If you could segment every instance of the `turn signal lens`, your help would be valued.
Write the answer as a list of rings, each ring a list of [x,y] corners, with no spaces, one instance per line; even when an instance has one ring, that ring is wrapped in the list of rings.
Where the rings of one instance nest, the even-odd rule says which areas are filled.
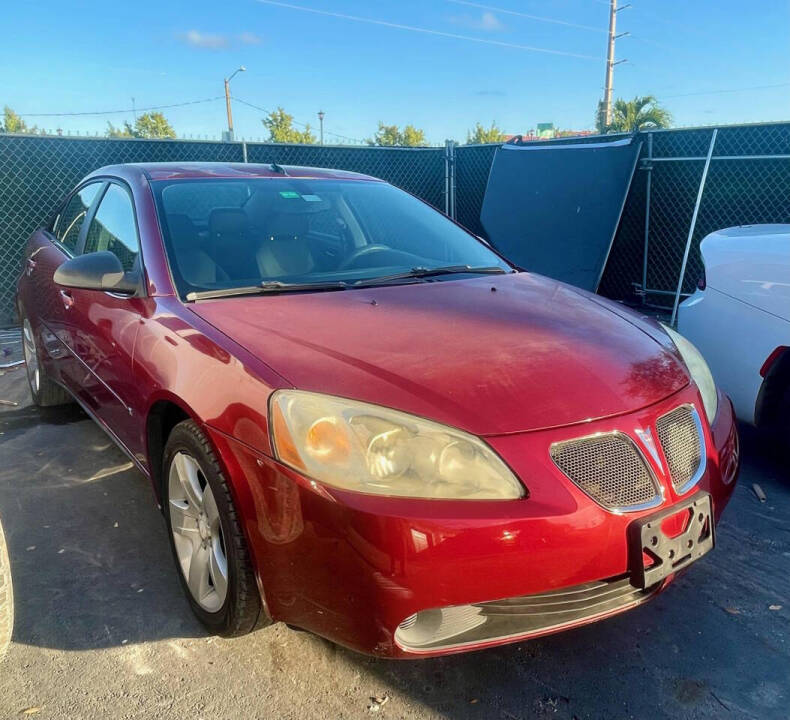
[[[297,469],[304,470],[305,466],[295,446],[286,422],[281,408],[277,405],[273,405],[271,414],[272,420],[272,433],[274,440],[274,450],[278,457],[285,463]]]
[[[375,494],[408,497],[460,499],[510,499],[522,497],[525,492],[520,482],[490,447],[477,437],[424,419],[386,408],[345,399],[294,390],[281,390],[273,394],[271,401],[273,448],[278,459],[318,481],[340,488]]]
[[[308,430],[305,443],[305,450],[312,456],[324,462],[340,463],[347,462],[350,454],[350,448],[349,439],[344,428],[338,423],[336,418],[320,418]]]

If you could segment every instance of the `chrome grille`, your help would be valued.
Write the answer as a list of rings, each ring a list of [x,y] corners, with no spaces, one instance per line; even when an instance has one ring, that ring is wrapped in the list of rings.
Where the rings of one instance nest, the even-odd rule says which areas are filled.
[[[552,444],[550,451],[553,461],[568,478],[595,501],[609,510],[634,510],[659,504],[661,498],[658,487],[642,456],[632,440],[622,433],[614,432]]]
[[[668,465],[673,486],[677,492],[685,492],[696,483],[704,470],[704,454],[700,420],[696,411],[691,405],[683,405],[660,417],[656,424],[658,438]]]

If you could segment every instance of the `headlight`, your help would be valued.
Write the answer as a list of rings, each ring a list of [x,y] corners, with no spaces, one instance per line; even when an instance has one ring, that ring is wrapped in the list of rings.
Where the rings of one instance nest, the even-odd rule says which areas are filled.
[[[676,346],[701,394],[706,414],[710,423],[714,420],[717,410],[717,390],[713,377],[707,364],[702,355],[692,343],[680,334],[671,328],[661,324]]]
[[[343,489],[390,496],[453,499],[514,499],[525,495],[522,485],[500,458],[481,440],[464,432],[404,413],[378,406],[304,391],[281,390],[274,393],[271,400],[271,429],[275,455],[283,463],[322,483]]]

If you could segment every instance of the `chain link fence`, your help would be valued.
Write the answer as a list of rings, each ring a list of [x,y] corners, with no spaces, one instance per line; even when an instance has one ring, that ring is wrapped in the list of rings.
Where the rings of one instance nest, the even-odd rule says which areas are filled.
[[[0,326],[13,322],[13,296],[22,248],[27,237],[51,215],[67,192],[83,177],[100,166],[128,162],[207,161],[275,163],[344,169],[379,177],[414,194],[451,215],[476,234],[484,235],[479,216],[496,145],[453,146],[434,148],[392,148],[166,140],[113,139],[14,135],[0,135]],[[601,294],[618,299],[635,300],[663,307],[672,306],[713,128],[694,128],[644,133],[640,159],[600,288]],[[702,268],[698,242],[709,232],[725,226],[758,223],[790,223],[790,123],[722,127],[718,131],[690,245],[689,261],[681,289],[690,293]],[[538,142],[542,144],[610,141],[617,136],[591,136]]]
[[[447,203],[445,148],[389,148],[345,146],[284,145],[258,143],[88,138],[21,135],[0,135],[0,327],[14,322],[13,299],[23,246],[28,236],[55,211],[64,197],[85,175],[102,166],[128,162],[207,161],[272,163],[334,168],[364,173],[381,178],[414,194],[444,211]]]

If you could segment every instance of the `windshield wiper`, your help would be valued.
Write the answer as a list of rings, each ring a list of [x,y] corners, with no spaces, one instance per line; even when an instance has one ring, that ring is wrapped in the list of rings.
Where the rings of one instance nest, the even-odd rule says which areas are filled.
[[[351,286],[356,288],[410,279],[419,279],[451,274],[505,274],[509,272],[500,266],[486,266],[478,267],[467,265],[455,265],[435,268],[416,267],[404,272],[385,276],[368,278],[354,282]]]
[[[342,290],[348,289],[349,285],[344,281],[305,283],[290,283],[279,281],[265,281],[256,286],[189,292],[185,299],[190,302],[201,300],[248,295],[277,293],[284,292]]]

